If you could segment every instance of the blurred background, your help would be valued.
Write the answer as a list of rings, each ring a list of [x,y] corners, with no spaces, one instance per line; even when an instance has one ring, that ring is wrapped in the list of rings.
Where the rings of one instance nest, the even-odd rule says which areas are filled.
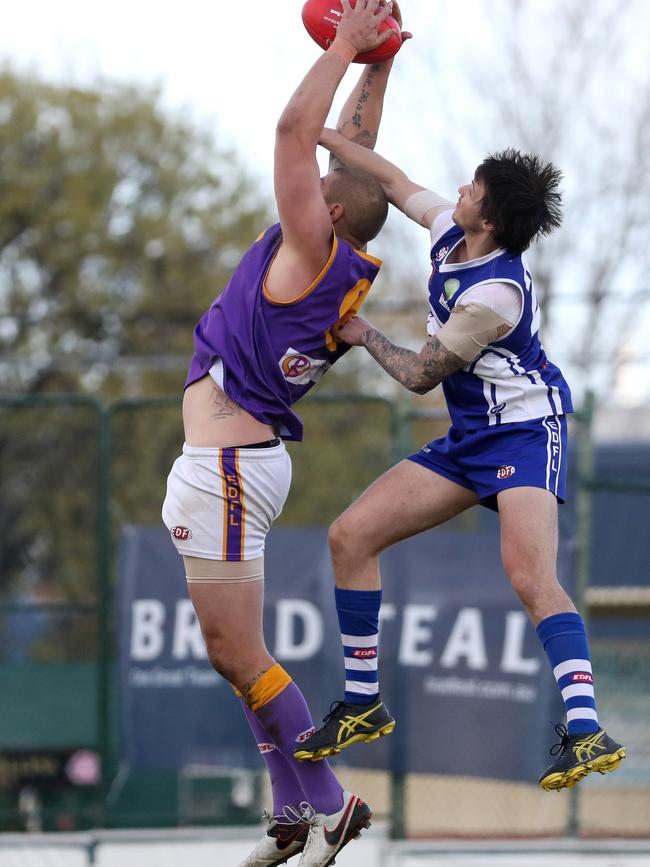
[[[269,798],[250,742],[226,755],[218,737],[213,748],[195,717],[211,703],[229,725],[229,697],[210,679],[189,619],[186,656],[175,643],[185,590],[175,554],[159,523],[166,476],[181,446],[180,401],[196,323],[257,233],[275,219],[272,168],[275,123],[294,88],[320,52],[301,27],[299,0],[222,5],[114,2],[100,12],[73,0],[35,2],[6,14],[0,34],[0,695],[0,828],[6,832],[85,831],[98,828],[251,827]],[[579,410],[572,422],[571,503],[562,510],[561,574],[590,624],[601,718],[630,755],[617,774],[556,795],[543,793],[522,766],[545,767],[558,715],[530,627],[521,626],[498,561],[497,524],[478,509],[387,563],[387,670],[388,695],[405,720],[394,748],[336,763],[348,783],[370,798],[389,838],[410,840],[518,838],[637,839],[650,837],[650,592],[648,522],[650,499],[650,216],[650,17],[645,0],[403,0],[404,25],[416,35],[396,59],[377,148],[418,182],[451,197],[486,154],[511,146],[540,153],[564,170],[565,226],[529,253],[543,315],[544,348],[569,378]],[[333,689],[339,674],[324,529],[379,473],[448,426],[440,394],[418,398],[401,391],[364,353],[352,351],[303,404],[306,443],[291,447],[295,482],[270,550],[268,625],[271,647],[302,683],[330,662]],[[418,349],[426,335],[428,236],[394,213],[369,251],[386,261],[364,311],[392,339]],[[163,651],[137,656],[137,605],[159,597]],[[285,570],[288,543],[308,550],[313,569],[302,586]],[[172,757],[146,709],[184,731],[184,749]],[[499,759],[479,768],[472,758],[477,738],[489,738]],[[453,739],[459,725],[457,773],[440,758]],[[360,69],[352,68],[329,118],[332,124]],[[324,697],[310,685],[312,712],[322,715]],[[155,561],[155,576],[132,566]],[[486,662],[481,666],[473,640],[483,644]],[[184,700],[168,684],[180,676]],[[151,756],[137,745],[151,734]]]

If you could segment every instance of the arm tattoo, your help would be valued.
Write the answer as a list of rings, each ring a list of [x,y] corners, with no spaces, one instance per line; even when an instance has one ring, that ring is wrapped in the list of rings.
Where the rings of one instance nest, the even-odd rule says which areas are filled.
[[[372,66],[363,84],[359,98],[357,103],[356,110],[352,118],[352,122],[355,127],[360,130],[362,129],[362,117],[364,108],[368,101],[373,80],[375,76],[376,67]]]
[[[212,396],[212,400],[213,416],[215,420],[222,420],[237,415],[241,412],[241,407],[227,396],[223,390],[213,383]]]
[[[345,136],[345,128],[351,123],[353,127],[358,131],[355,134],[349,137],[351,141],[365,147],[373,149],[377,140],[378,130],[363,129],[363,113],[370,96],[370,92],[375,75],[379,68],[379,64],[374,64],[370,69],[362,86],[355,110],[351,118],[341,123],[337,127],[337,131]],[[337,161],[338,166],[342,165],[341,161]],[[330,168],[332,167],[333,161],[330,161]]]
[[[435,387],[447,377],[467,366],[467,361],[446,348],[437,337],[432,336],[427,341],[420,353],[420,358],[422,359],[424,376],[432,383],[431,388]]]
[[[352,117],[338,124],[337,131],[345,136],[345,128],[351,123],[356,131],[353,135],[347,136],[350,141],[367,148],[374,149],[378,135],[378,129],[363,129],[363,113],[370,96],[370,92],[376,73],[380,68],[379,64],[373,64],[370,69],[362,85],[360,94]],[[330,171],[342,168],[345,164],[337,157],[330,153],[329,167]]]
[[[447,377],[466,366],[466,362],[458,356],[446,349],[435,336],[429,338],[420,353],[397,346],[375,329],[370,329],[363,334],[363,344],[372,357],[384,368],[389,375],[413,392],[423,394],[434,388]]]

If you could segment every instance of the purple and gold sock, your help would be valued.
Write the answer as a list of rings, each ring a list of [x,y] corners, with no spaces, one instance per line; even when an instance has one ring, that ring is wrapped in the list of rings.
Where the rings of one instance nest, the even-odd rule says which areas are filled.
[[[314,730],[313,721],[302,693],[284,669],[277,663],[266,672],[252,688],[249,699],[249,707],[294,772],[309,804],[319,813],[331,814],[340,810],[343,802],[343,790],[326,760],[315,762],[301,762],[294,757],[294,751]]]
[[[290,807],[299,812],[299,806],[306,798],[299,781],[292,767],[278,748],[264,728],[255,714],[250,709],[242,697],[240,697],[241,704],[254,736],[259,750],[265,763],[270,778],[273,800],[273,815],[281,821],[288,821],[283,808]]]

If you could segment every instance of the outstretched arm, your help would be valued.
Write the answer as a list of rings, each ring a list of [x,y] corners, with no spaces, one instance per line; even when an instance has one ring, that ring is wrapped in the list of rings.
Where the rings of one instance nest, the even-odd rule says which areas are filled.
[[[388,374],[412,392],[423,395],[433,389],[447,377],[466,366],[467,362],[446,348],[436,336],[430,337],[418,353],[396,345],[374,328],[370,328],[364,334],[362,344]]]
[[[392,58],[381,63],[370,64],[365,67],[359,80],[342,108],[337,124],[337,132],[347,139],[367,148],[374,149],[376,143],[383,110],[384,98],[393,62]],[[343,164],[338,157],[330,153],[330,171]]]
[[[389,201],[396,207],[420,224],[428,228],[439,214],[453,207],[452,202],[414,182],[398,167],[379,155],[346,138],[334,130],[324,129],[319,140],[320,144],[327,148],[334,156],[350,167],[365,171],[375,177],[383,187]],[[416,193],[424,194],[424,209],[414,210],[410,207],[409,199]]]
[[[340,113],[337,124],[337,131],[347,139],[367,148],[374,149],[382,116],[385,93],[394,60],[391,58],[380,63],[369,64],[364,68],[358,81],[344,105]],[[398,3],[393,1],[391,14],[402,29],[402,17]],[[330,158],[330,170],[343,163],[331,153]],[[402,30],[402,39],[405,42],[413,36],[410,32]]]
[[[456,305],[445,323],[427,341],[418,353],[394,344],[365,320],[360,317],[353,317],[337,330],[334,337],[351,345],[362,345],[390,375],[408,389],[421,395],[434,388],[447,377],[474,361],[488,345],[498,340],[510,331],[517,318],[511,321],[502,312],[477,300],[471,300],[467,303]]]
[[[369,353],[389,375],[409,390],[418,394],[425,394],[434,388],[447,377],[466,366],[468,362],[446,348],[435,335],[428,338],[419,353],[392,343],[388,338],[360,317],[355,317],[336,332],[336,338],[350,344],[364,346]]]
[[[315,278],[327,260],[331,247],[332,226],[329,210],[322,195],[316,152],[317,143],[338,86],[351,62],[357,53],[373,48],[385,41],[391,33],[378,35],[378,28],[388,14],[388,8],[376,0],[368,0],[367,6],[359,2],[352,10],[348,0],[342,0],[344,10],[333,45],[317,61],[294,93],[281,116],[277,126],[274,163],[275,192],[283,233],[283,243],[272,268],[271,281],[283,285],[301,283],[300,292]],[[283,272],[278,280],[274,278],[279,272]]]

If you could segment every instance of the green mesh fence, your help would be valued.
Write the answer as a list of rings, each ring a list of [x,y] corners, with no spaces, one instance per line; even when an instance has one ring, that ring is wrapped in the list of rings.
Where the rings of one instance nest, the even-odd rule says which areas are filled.
[[[0,726],[0,828],[24,829],[29,819],[19,808],[19,790],[2,782],[12,770],[5,758],[19,752],[55,751],[82,744],[103,753],[106,786],[82,790],[41,788],[41,826],[46,829],[69,829],[111,824],[130,826],[248,820],[254,810],[236,807],[237,794],[250,783],[234,777],[211,779],[201,768],[185,775],[140,776],[123,781],[115,761],[115,700],[110,691],[112,570],[116,535],[123,524],[159,524],[166,477],[183,441],[178,399],[123,402],[107,407],[76,397],[28,398],[0,397],[0,689],[4,698]],[[575,793],[550,796],[533,785],[412,774],[402,779],[379,772],[343,781],[372,792],[378,812],[392,816],[396,837],[590,834],[647,834],[650,785],[649,713],[650,677],[649,611],[647,603],[628,604],[620,595],[607,606],[590,602],[593,655],[600,714],[614,735],[628,746],[629,758],[605,786],[588,778]],[[290,447],[294,473],[292,491],[281,520],[286,525],[327,525],[373,480],[397,460],[447,429],[444,412],[409,412],[380,399],[320,395],[302,403],[307,441]],[[593,563],[591,529],[601,498],[614,505],[609,533],[620,575],[642,589],[650,584],[642,568],[650,553],[648,535],[626,537],[625,503],[647,513],[650,491],[635,479],[622,491],[623,474],[599,484],[592,467],[587,416],[573,426],[580,447],[576,467],[577,528],[569,542],[575,547],[579,594],[589,600],[593,575],[601,589],[608,581],[603,556]],[[462,519],[469,538],[479,512],[475,510]],[[255,810],[262,796],[258,779],[251,788]]]

